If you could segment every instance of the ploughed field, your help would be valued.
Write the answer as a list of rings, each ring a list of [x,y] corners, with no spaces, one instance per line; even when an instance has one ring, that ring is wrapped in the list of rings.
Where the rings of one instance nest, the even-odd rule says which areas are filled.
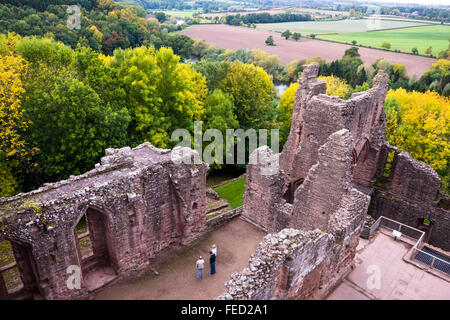
[[[264,50],[270,54],[277,55],[284,65],[294,60],[301,60],[310,58],[319,57],[329,62],[342,58],[346,49],[352,47],[349,45],[321,40],[305,39],[303,38],[297,41],[291,39],[287,40],[282,37],[279,33],[274,33],[266,31],[244,27],[237,27],[226,25],[219,24],[215,25],[196,25],[182,31],[181,34],[184,34],[194,39],[202,39],[218,48],[224,48],[234,50],[241,48],[244,49],[260,49]],[[431,58],[368,48],[359,48],[359,52],[363,61],[371,64],[380,58],[386,58],[391,64],[400,63],[405,65],[409,76],[415,74],[419,77],[430,68],[436,60]],[[273,36],[276,46],[269,46],[265,45],[265,41],[269,35]]]
[[[385,20],[381,19],[377,20],[367,19],[352,20],[346,19],[345,20],[331,21],[309,21],[293,22],[277,23],[257,24],[257,28],[268,31],[281,32],[288,30],[292,32],[298,32],[303,34],[301,35],[317,34],[340,33],[351,33],[358,32],[363,33],[367,31],[392,29],[412,27],[415,26],[426,26],[426,23],[406,21],[396,20]]]
[[[432,52],[435,56],[441,51],[447,49],[450,36],[450,26],[444,25],[430,25],[426,26],[389,30],[370,32],[361,32],[346,34],[340,34],[320,35],[319,38],[350,43],[354,40],[359,44],[367,46],[380,47],[383,42],[389,42],[391,45],[391,51],[396,49],[407,52],[411,52],[412,47],[416,47],[419,51],[419,53],[424,54],[425,50],[430,46],[432,47]]]

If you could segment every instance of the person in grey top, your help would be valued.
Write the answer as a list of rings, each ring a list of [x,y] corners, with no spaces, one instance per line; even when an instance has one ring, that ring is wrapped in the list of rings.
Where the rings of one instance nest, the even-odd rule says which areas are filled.
[[[197,279],[203,279],[204,273],[204,265],[205,261],[203,260],[202,256],[200,256],[196,263],[196,265],[198,272]]]

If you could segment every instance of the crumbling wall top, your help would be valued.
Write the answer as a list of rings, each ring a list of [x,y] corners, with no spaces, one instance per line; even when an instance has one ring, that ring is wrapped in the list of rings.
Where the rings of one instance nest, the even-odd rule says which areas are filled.
[[[116,149],[110,148],[105,150],[105,156],[101,158],[101,161],[95,165],[95,168],[83,174],[76,176],[71,176],[67,179],[52,183],[46,183],[38,189],[25,193],[20,193],[12,197],[6,198],[0,198],[0,215],[2,212],[2,208],[11,208],[20,207],[24,202],[31,201],[40,203],[60,198],[65,195],[68,196],[72,195],[78,191],[106,184],[121,177],[125,178],[129,176],[137,175],[141,171],[166,163],[172,162],[171,150],[167,149],[161,149],[154,147],[150,142],[146,142],[134,148],[127,147]],[[189,152],[198,155],[194,149]]]
[[[222,300],[241,299],[266,299],[270,297],[272,293],[274,283],[273,282],[277,275],[278,270],[288,257],[301,250],[307,243],[320,241],[331,242],[334,237],[317,229],[313,231],[303,231],[288,228],[282,230],[278,233],[266,235],[250,258],[248,266],[238,273],[233,273],[230,280],[225,285],[227,288],[227,292],[218,298]],[[303,270],[307,273],[313,266],[310,265]]]

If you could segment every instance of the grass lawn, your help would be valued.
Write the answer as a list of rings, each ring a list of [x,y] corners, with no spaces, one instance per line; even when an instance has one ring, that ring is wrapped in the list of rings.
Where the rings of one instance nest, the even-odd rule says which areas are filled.
[[[221,198],[228,200],[229,203],[232,209],[239,207],[243,205],[243,197],[246,179],[243,176],[242,178],[230,183],[217,188],[215,190]]]
[[[449,43],[448,40],[450,36],[450,26],[442,25],[428,25],[430,26],[415,27],[402,29],[368,32],[361,32],[346,34],[320,35],[318,38],[337,41],[341,42],[350,43],[354,40],[359,44],[369,46],[381,48],[381,44],[385,41],[391,43],[391,50],[397,49],[406,52],[411,52],[412,47],[416,47],[419,51],[419,53],[424,54],[425,50],[430,46],[432,46],[432,52],[435,56],[441,51],[447,49]]]
[[[192,18],[194,13],[197,12],[197,11],[191,10],[180,11],[178,10],[154,10],[154,12],[160,11],[166,13],[164,14],[169,15],[178,18]],[[200,11],[198,11],[200,13],[202,12]]]
[[[366,19],[353,20],[349,20],[330,21],[316,21],[294,22],[279,23],[257,24],[257,28],[269,31],[282,32],[289,29],[292,32],[298,32],[304,35],[315,34],[344,33],[365,32],[372,29],[373,31],[371,21]],[[400,21],[392,20],[380,20],[380,24],[375,27],[380,30],[396,28],[401,28],[415,26],[423,26],[427,24],[419,22]]]

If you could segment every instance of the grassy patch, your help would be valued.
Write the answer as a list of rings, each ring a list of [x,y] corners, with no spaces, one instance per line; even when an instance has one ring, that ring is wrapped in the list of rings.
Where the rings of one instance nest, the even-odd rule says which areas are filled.
[[[228,200],[229,204],[233,209],[239,207],[243,205],[243,197],[245,185],[245,177],[242,178],[230,183],[217,188],[215,190],[221,198]]]
[[[189,10],[185,10],[181,11],[177,10],[154,10],[154,12],[159,12],[157,11],[163,12],[167,15],[172,16],[178,18],[192,18],[194,13],[199,12],[197,13],[201,13],[201,11]]]
[[[0,267],[6,266],[7,265],[15,261],[12,248],[10,242],[5,240],[5,241],[0,242]]]
[[[431,25],[427,26],[380,31],[368,32],[362,32],[324,35],[317,36],[322,39],[338,41],[338,42],[351,43],[354,39],[359,45],[370,46],[380,48],[383,42],[387,42],[391,44],[391,50],[398,50],[410,53],[412,48],[415,47],[418,49],[420,54],[424,54],[426,49],[431,46],[432,48],[432,53],[436,55],[441,51],[446,49],[448,45],[448,40],[450,32],[450,26],[442,25]]]
[[[289,29],[292,32],[299,32],[303,35],[314,33],[315,34],[342,34],[351,33],[352,35],[356,32],[364,34],[367,31],[374,30],[370,28],[376,28],[377,30],[381,30],[397,28],[402,28],[414,26],[422,26],[426,24],[419,22],[398,21],[388,20],[380,20],[378,25],[372,25],[370,20],[365,19],[361,19],[357,20],[349,20],[327,21],[288,22],[282,23],[277,23],[257,24],[257,28],[269,31],[282,32]],[[323,39],[329,39],[333,40],[335,39],[328,37]],[[352,39],[346,41],[358,40],[359,39]]]

